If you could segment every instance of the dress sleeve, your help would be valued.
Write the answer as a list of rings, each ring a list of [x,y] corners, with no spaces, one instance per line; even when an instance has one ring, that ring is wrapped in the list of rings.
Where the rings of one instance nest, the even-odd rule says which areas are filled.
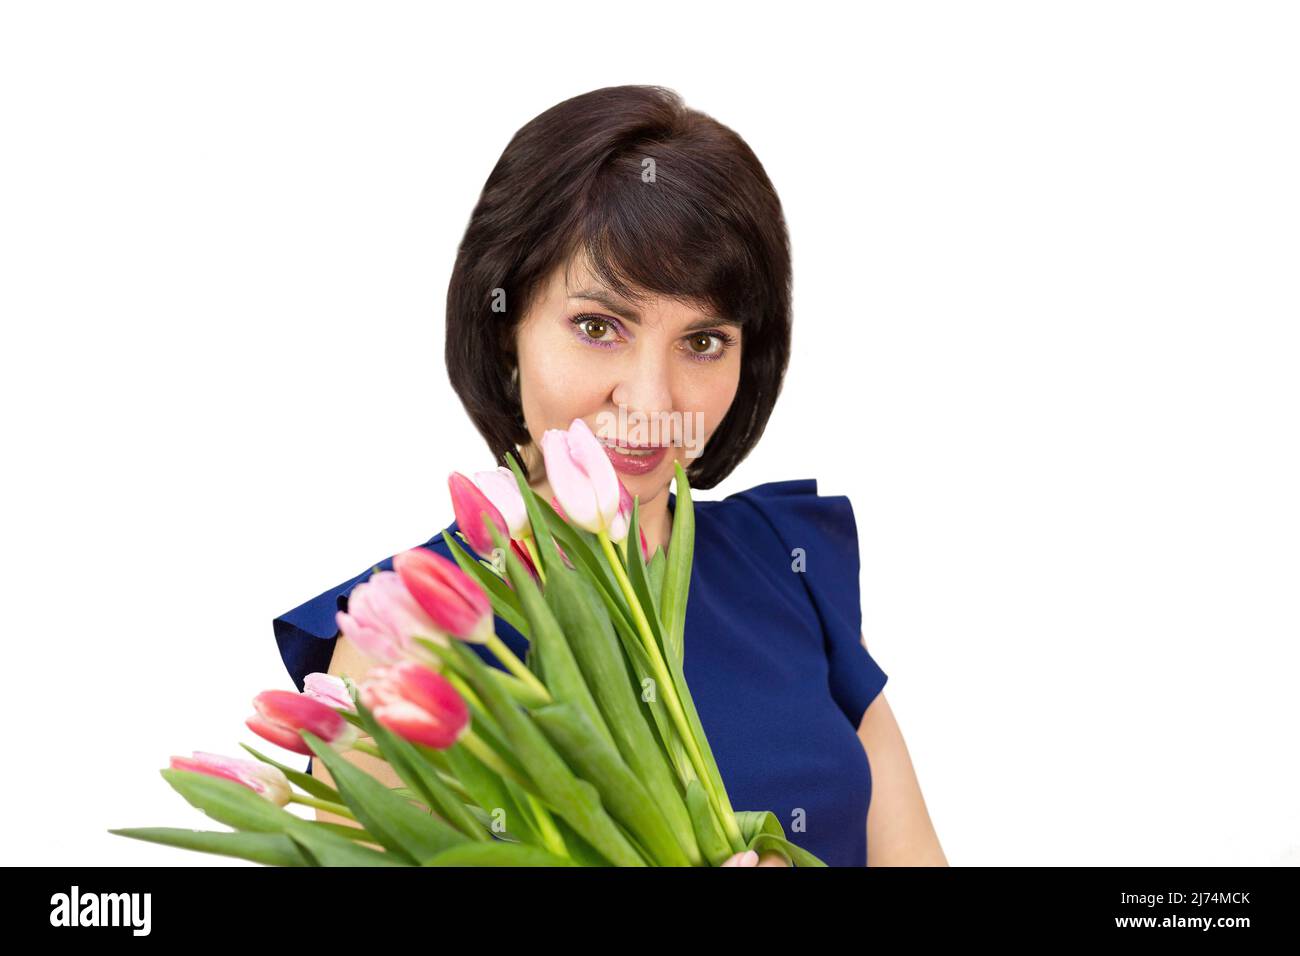
[[[884,687],[889,678],[865,646],[862,629],[859,540],[851,500],[844,495],[824,496],[817,494],[815,478],[764,484],[748,493],[768,516],[789,553],[800,547],[803,551],[804,568],[801,576],[823,628],[831,694],[855,729],[860,725],[864,713]]]
[[[392,570],[392,559],[388,558],[357,576],[322,593],[303,604],[273,619],[273,628],[281,658],[298,692],[304,691],[305,677],[312,672],[328,672],[338,634],[335,612],[346,609],[348,596],[355,587],[370,577],[375,570]]]

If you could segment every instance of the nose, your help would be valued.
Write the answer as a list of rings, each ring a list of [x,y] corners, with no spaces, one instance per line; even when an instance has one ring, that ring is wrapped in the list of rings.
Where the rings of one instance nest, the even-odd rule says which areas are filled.
[[[610,397],[617,407],[625,408],[629,427],[643,421],[645,428],[649,428],[651,422],[659,421],[655,427],[663,434],[655,436],[645,436],[644,441],[671,441],[672,386],[668,364],[662,356],[643,353],[625,367]]]

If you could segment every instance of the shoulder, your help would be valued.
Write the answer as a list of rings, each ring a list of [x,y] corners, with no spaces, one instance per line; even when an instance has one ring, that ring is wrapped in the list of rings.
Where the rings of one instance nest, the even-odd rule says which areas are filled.
[[[752,524],[756,519],[763,520],[784,541],[795,547],[828,540],[857,552],[857,527],[852,505],[848,496],[841,494],[820,494],[816,477],[766,482],[729,495],[722,499],[703,503],[703,511],[729,522]]]
[[[282,656],[298,684],[307,669],[325,671],[333,641],[338,632],[336,614],[347,609],[348,598],[352,591],[377,571],[392,570],[394,554],[367,565],[357,574],[323,591],[274,618],[273,628]],[[452,553],[444,538],[446,534],[455,533],[458,529],[454,520],[447,528],[426,541],[413,545],[427,547],[450,559]]]

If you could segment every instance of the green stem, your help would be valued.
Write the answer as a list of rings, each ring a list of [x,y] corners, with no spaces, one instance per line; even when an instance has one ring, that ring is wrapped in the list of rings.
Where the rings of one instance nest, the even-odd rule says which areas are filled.
[[[298,803],[351,819],[356,819],[353,813],[346,805],[294,793],[289,802]]]
[[[488,767],[502,776],[511,780],[527,791],[531,791],[530,784],[521,778],[515,770],[503,762],[487,742],[480,737],[472,729],[466,731],[458,740],[466,749]]]
[[[546,807],[530,793],[525,791],[525,797],[530,809],[533,814],[535,826],[547,848],[558,856],[565,858],[570,858],[569,851],[558,828]]]
[[[528,668],[523,664],[509,647],[494,632],[487,640],[486,645],[514,676],[543,698],[549,701],[550,695],[546,688]]]
[[[543,585],[546,583],[545,571],[533,537],[530,535],[522,539],[528,551]]]
[[[357,740],[353,745],[353,749],[379,759],[385,760],[380,750],[375,744],[361,740]]]
[[[603,530],[598,533],[598,538],[631,609],[657,681],[664,690],[664,697],[671,717],[686,747],[689,758],[714,810],[722,824],[729,841],[735,846],[744,844],[734,813],[724,807],[705,765],[704,759],[694,735],[691,730],[675,686],[644,611],[618,558],[607,532]]]

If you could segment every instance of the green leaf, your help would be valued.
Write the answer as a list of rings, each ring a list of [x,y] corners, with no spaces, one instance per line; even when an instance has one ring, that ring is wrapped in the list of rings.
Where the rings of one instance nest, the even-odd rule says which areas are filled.
[[[312,865],[297,846],[287,835],[275,833],[211,831],[158,827],[111,829],[108,833],[179,848],[239,858],[270,866],[303,867]]]
[[[531,575],[517,555],[512,552],[507,555],[507,569],[532,630],[533,642],[547,676],[547,688],[554,700],[570,703],[582,710],[590,720],[594,729],[613,745],[613,739],[575,657],[568,638],[555,617]],[[561,578],[566,570],[561,563],[555,566],[548,577],[548,582]],[[494,540],[499,548],[505,540],[498,529],[490,527]]]
[[[302,848],[309,851],[312,865],[355,865],[404,866],[409,864],[399,857],[357,845],[349,840],[313,826],[307,821],[274,804],[242,784],[200,772],[165,768],[160,771],[169,784],[189,802],[214,820],[243,831],[287,834]]]
[[[659,599],[651,595],[647,573],[639,543],[639,495],[634,501],[629,533],[626,559],[622,562],[634,592],[651,627],[655,639],[662,652],[664,648],[663,628],[660,617]],[[615,548],[616,554],[621,555],[620,549]]]
[[[625,655],[625,661],[631,670],[631,676],[636,686],[636,701],[644,706],[652,721],[651,729],[660,751],[667,754],[679,781],[694,779],[695,774],[664,700],[662,691],[646,651],[634,626],[616,611],[605,592],[599,591],[600,596],[604,602],[607,612],[604,619],[612,623]],[[647,678],[655,689],[655,701],[642,701],[642,689]],[[635,756],[624,748],[624,755],[635,768]]]
[[[689,729],[698,744],[706,772],[719,799],[722,812],[734,815],[724,783],[709,741],[705,734],[684,675],[682,662],[670,657],[667,662]]]
[[[598,793],[592,785],[575,777],[528,715],[504,695],[484,672],[489,667],[470,649],[456,643],[451,650],[467,662],[472,672],[470,679],[506,733],[513,751],[528,772],[528,777],[538,789],[537,797],[563,817],[600,853],[616,866],[644,866],[645,862],[618,829],[614,822],[601,805]]]
[[[308,826],[324,829],[336,835],[358,842],[378,844],[377,840],[362,827],[358,825],[339,824],[325,821],[318,821],[307,820]]]
[[[580,572],[562,569],[550,577],[545,596],[566,632],[572,636],[572,648],[613,736],[612,743],[635,776],[642,782],[666,820],[676,840],[691,862],[701,860],[678,782],[650,722],[659,719],[671,724],[657,693],[655,703],[641,701],[640,675],[649,674],[650,666],[638,638],[629,632],[621,646],[612,619],[600,602],[598,590]],[[630,664],[622,650],[634,655],[641,665],[640,670]]]
[[[554,820],[566,846],[568,855],[577,865],[585,867],[611,867],[613,864],[596,850],[585,840],[560,816],[556,816]]]
[[[705,860],[712,866],[717,867],[727,860],[733,853],[714,815],[708,796],[699,780],[691,780],[687,787],[686,801],[695,829],[696,836]]]
[[[695,527],[692,498],[686,475],[679,462],[674,462],[676,489],[676,499],[661,598],[662,619],[665,627],[664,638],[666,658],[680,662],[683,658],[685,620],[693,560]]]
[[[460,743],[445,751],[454,774],[476,802],[478,811],[475,815],[488,834],[509,838],[532,844],[540,844],[543,840],[531,825],[529,816],[514,796],[509,785],[504,779]],[[498,822],[494,813],[498,808],[504,812],[505,831],[495,831],[491,828]]]
[[[304,822],[301,826],[290,830],[287,834],[315,866],[410,866],[402,856],[365,847],[329,831],[311,827]]]
[[[743,840],[747,843],[756,835],[760,833],[767,833],[784,838],[785,833],[777,817],[770,811],[736,811],[735,815]]]
[[[301,819],[240,783],[197,771],[165,768],[159,771],[166,781],[188,802],[216,821],[236,829],[255,832],[283,832]]]
[[[302,737],[325,764],[342,797],[357,819],[388,851],[414,863],[456,844],[467,842],[469,838],[438,818],[425,813],[347,760],[330,745],[309,731],[302,731]]]
[[[666,560],[663,547],[659,546],[655,551],[647,568],[647,575],[650,591],[655,597],[661,624],[663,624],[662,607],[663,584],[666,571]]]
[[[436,769],[422,752],[409,742],[388,731],[363,704],[359,704],[358,712],[379,749],[392,768],[422,802],[439,814],[444,821],[472,840],[485,841],[491,838],[482,830],[477,821],[466,809],[461,799],[439,777]]]
[[[425,862],[424,866],[455,867],[537,867],[576,866],[572,861],[556,856],[538,847],[497,841],[460,846],[444,851]]]
[[[770,851],[781,853],[797,867],[826,867],[825,863],[809,851],[803,849],[786,839],[767,833],[757,833],[748,843],[745,849],[752,849],[761,854]]]
[[[623,760],[614,746],[595,733],[583,714],[568,704],[557,703],[532,711],[533,718],[574,772],[597,787],[603,805],[614,818],[647,849],[650,858],[658,865],[684,867],[691,863],[664,815],[660,811],[646,788]]]

